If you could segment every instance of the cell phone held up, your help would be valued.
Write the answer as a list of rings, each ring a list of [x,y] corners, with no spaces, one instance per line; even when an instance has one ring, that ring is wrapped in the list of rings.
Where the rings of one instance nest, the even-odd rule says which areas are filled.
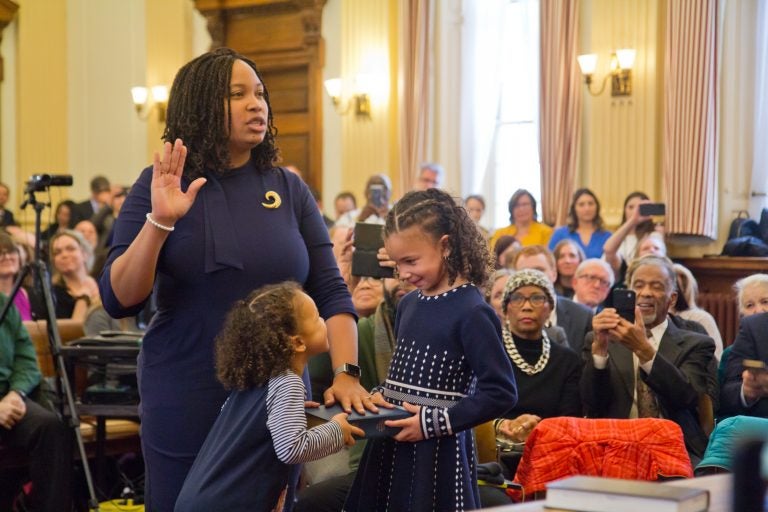
[[[618,314],[623,318],[632,323],[635,323],[635,315],[636,295],[635,291],[628,289],[615,289],[612,293],[612,303]]]
[[[353,244],[355,249],[352,256],[352,266],[351,271],[352,275],[357,276],[380,278],[389,278],[393,277],[393,269],[389,267],[381,267],[377,256],[379,248],[384,246],[383,235],[382,237],[383,226],[378,224],[358,223],[354,227],[354,240]]]
[[[371,205],[377,208],[381,208],[386,206],[386,202],[385,186],[378,184],[373,184],[369,186],[369,191],[370,201]]]
[[[768,372],[768,368],[765,362],[760,360],[748,359],[744,359],[742,363],[744,369],[750,372],[755,376],[764,373]]]
[[[665,203],[642,203],[638,206],[640,215],[645,216],[665,216],[666,212]]]

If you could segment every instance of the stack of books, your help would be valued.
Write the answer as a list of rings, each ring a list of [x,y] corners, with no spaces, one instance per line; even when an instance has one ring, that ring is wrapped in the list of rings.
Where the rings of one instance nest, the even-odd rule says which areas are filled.
[[[709,493],[706,489],[668,486],[661,483],[583,476],[575,476],[548,484],[545,504],[545,508],[569,511],[592,512],[707,512],[709,505]]]

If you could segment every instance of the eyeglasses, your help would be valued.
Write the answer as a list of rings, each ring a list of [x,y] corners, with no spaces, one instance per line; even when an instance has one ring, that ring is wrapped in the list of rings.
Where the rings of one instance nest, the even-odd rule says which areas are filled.
[[[19,252],[12,250],[3,250],[1,251],[0,252],[0,260],[3,259],[10,258],[13,256],[17,256]]]
[[[542,307],[544,304],[548,302],[546,295],[542,294],[535,294],[527,297],[519,293],[514,293],[509,296],[508,304],[518,308],[522,307],[527,300],[531,305],[536,308]]]
[[[610,282],[606,279],[596,275],[592,274],[583,274],[576,277],[580,279],[584,279],[593,284],[596,283],[604,287],[610,286]]]

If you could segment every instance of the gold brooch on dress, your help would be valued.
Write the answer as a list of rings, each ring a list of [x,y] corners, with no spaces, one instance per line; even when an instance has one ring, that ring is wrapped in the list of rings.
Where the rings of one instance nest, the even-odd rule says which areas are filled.
[[[276,209],[280,207],[281,203],[281,199],[278,193],[274,191],[268,191],[265,195],[265,199],[269,202],[264,202],[260,203],[266,208],[271,209]]]

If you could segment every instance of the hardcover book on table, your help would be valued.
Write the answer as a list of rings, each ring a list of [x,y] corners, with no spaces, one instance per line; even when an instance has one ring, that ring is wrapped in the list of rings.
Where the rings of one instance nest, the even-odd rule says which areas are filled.
[[[575,476],[548,484],[545,507],[569,511],[592,512],[706,512],[709,506],[709,493],[706,489],[669,486],[653,482],[584,476]]]
[[[388,420],[396,420],[410,417],[412,414],[399,407],[388,409],[380,406],[378,415],[367,410],[365,416],[354,411],[350,413],[347,419],[349,423],[362,429],[365,433],[366,438],[393,436],[399,432],[401,428],[388,427],[383,423]],[[336,415],[343,411],[340,405],[336,404],[330,407],[321,406],[317,408],[306,408],[306,413],[321,420],[329,421]]]

